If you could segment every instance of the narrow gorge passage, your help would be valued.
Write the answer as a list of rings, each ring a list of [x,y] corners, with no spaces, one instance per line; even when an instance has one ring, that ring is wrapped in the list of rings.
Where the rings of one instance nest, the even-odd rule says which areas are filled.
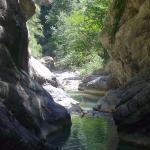
[[[0,0],[0,150],[150,150],[150,0]]]

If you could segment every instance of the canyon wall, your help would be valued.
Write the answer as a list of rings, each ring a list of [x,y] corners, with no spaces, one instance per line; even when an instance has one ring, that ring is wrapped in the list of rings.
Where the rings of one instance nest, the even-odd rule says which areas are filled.
[[[31,18],[35,11],[35,6],[32,0],[0,0],[0,141],[2,150],[19,150],[21,149],[26,150],[30,150],[37,149],[35,150],[46,149],[53,149],[52,146],[47,143],[46,138],[47,135],[70,126],[71,122],[70,116],[66,109],[59,105],[54,102],[52,96],[41,87],[36,81],[32,80],[28,74],[28,32],[26,27],[26,23],[27,19]]]
[[[150,0],[114,0],[109,11],[105,26],[101,34],[100,39],[103,45],[108,51],[110,57],[110,61],[106,67],[113,75],[117,77],[117,78],[121,84],[120,88],[116,90],[108,92],[107,96],[104,98],[105,102],[113,104],[113,112],[114,118],[118,126],[119,130],[124,131],[127,133],[139,133],[145,136],[150,136],[149,120],[150,110],[150,48]],[[112,96],[111,92],[116,94],[113,95]],[[110,94],[113,98],[109,96]]]
[[[101,39],[100,39],[103,45],[108,51],[110,58],[110,62],[108,66],[108,67],[113,74],[118,77],[119,81],[123,84],[130,80],[134,75],[150,67],[150,1],[148,0],[114,0],[109,11],[109,13],[106,22],[105,28],[104,28],[102,33],[101,34]]]

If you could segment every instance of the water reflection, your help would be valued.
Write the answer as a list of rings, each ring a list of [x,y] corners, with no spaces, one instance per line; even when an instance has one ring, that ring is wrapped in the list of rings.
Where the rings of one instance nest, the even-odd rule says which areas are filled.
[[[47,139],[48,143],[51,145],[53,146],[50,146],[54,148],[52,149],[61,150],[62,146],[67,142],[71,134],[71,128],[67,128],[65,129],[60,132],[56,133],[53,135],[48,136]]]
[[[72,123],[71,132],[67,131],[67,130],[62,133],[63,134],[56,135],[53,137],[49,138],[50,143],[58,148],[62,150],[115,150],[118,144],[118,138],[116,133],[116,129],[115,125],[113,130],[112,122],[111,124],[103,118],[97,118],[87,117],[83,118],[77,117],[72,117]]]
[[[96,118],[92,117],[86,117],[80,118],[79,116],[73,117],[72,115],[72,125],[71,129],[67,129],[62,132],[48,138],[49,143],[56,149],[59,150],[143,150],[143,149],[127,145],[128,144],[119,143],[117,131],[117,128],[114,122],[112,117],[104,117],[104,116]],[[82,96],[80,94],[72,96],[74,99],[79,101],[81,105],[84,109],[91,108],[96,105],[97,99],[92,99]]]

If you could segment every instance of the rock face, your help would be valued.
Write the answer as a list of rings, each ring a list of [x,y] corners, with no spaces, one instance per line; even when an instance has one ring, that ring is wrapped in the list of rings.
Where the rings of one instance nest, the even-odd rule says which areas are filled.
[[[43,148],[47,150],[51,148],[51,146],[47,145],[46,145],[40,141],[37,137],[32,134],[24,127],[19,123],[11,112],[7,109],[5,105],[4,105],[0,102],[0,137],[1,149],[4,150],[21,150],[19,149],[26,150],[35,150],[33,149],[39,150],[43,149]]]
[[[108,52],[112,60],[109,66],[110,69],[113,74],[115,74],[121,83],[125,83],[131,79],[135,74],[150,67],[150,1],[148,0],[114,0],[114,1],[111,7],[107,20],[106,25],[102,33],[101,34],[101,39],[100,39],[103,45],[107,50],[108,48]]]
[[[103,45],[108,51],[110,58],[110,62],[107,66],[107,69],[110,70],[113,75],[115,75],[120,82],[123,86],[117,91],[109,92],[107,96],[103,98],[100,103],[99,109],[106,108],[112,105],[115,119],[117,124],[119,125],[119,129],[127,131],[129,130],[139,132],[150,135],[149,121],[150,111],[150,80],[149,76],[150,72],[149,68],[150,68],[150,0],[114,0],[111,6],[109,14],[106,23],[105,27],[101,34],[101,41]],[[106,99],[106,104],[102,106],[102,105]]]
[[[143,134],[147,134],[150,135],[149,117],[150,115],[150,96],[149,98],[150,92],[150,78],[149,73],[150,75],[150,71],[149,69],[147,70],[142,72],[137,75],[129,82],[127,84],[116,90],[112,90],[108,92],[106,96],[100,99],[98,103],[98,107],[94,109],[99,111],[106,112],[113,112],[114,118],[121,131],[131,132],[139,132]]]
[[[28,48],[27,30],[25,21],[25,17],[24,17],[19,5],[17,0],[0,0],[0,8],[1,6],[0,13],[0,54],[1,52],[0,59],[0,67],[3,68],[11,68],[16,66],[27,71],[28,71],[28,55],[27,46]]]
[[[137,128],[141,128],[139,132],[145,132],[145,133],[150,135],[149,117],[150,115],[150,78],[149,73],[150,75],[150,70],[148,70],[141,73],[135,77],[124,87],[120,89],[120,95],[117,96],[120,98],[120,102],[118,103],[116,107],[116,111],[114,112],[114,116],[117,123],[122,129],[127,130],[132,129],[132,131],[136,131]]]
[[[28,45],[28,38],[26,24],[26,19],[31,17],[29,11],[26,15],[24,10],[28,10],[28,8],[33,8],[31,11],[32,13],[34,8],[33,1],[26,1],[26,4],[33,4],[28,7],[28,5],[23,5],[25,1],[11,0],[0,0],[0,137],[1,149],[3,150],[26,149],[24,150],[37,149],[52,149],[51,146],[42,140],[49,134],[56,131],[70,126],[71,123],[69,114],[65,108],[55,103],[52,98],[50,94],[44,90],[41,86],[29,77],[28,73],[28,53],[27,49]]]

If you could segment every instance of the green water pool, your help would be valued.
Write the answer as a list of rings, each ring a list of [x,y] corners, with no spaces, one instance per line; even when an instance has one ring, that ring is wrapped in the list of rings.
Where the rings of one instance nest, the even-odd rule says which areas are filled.
[[[122,143],[120,143],[118,139],[117,128],[114,123],[112,118],[108,118],[103,116],[98,118],[94,117],[85,117],[81,118],[80,116],[72,116],[72,125],[71,129],[67,129],[58,135],[52,136],[49,138],[50,144],[54,145],[54,147],[58,150],[143,150],[143,149],[135,147]],[[73,94],[72,92],[71,96],[76,100],[80,102],[80,106],[84,109],[91,109],[96,105],[98,98],[99,97],[88,96],[88,98],[86,94],[86,97],[77,93]]]
[[[71,130],[65,129],[67,130],[58,135],[56,135],[48,139],[50,140],[52,145],[56,145],[54,146],[57,147],[58,150],[144,150],[139,148],[130,146],[126,144],[120,143],[119,142],[117,133],[117,129],[115,125],[110,121],[109,121],[105,118],[102,117],[100,118],[87,117],[81,118],[78,116],[72,116],[72,125]]]

